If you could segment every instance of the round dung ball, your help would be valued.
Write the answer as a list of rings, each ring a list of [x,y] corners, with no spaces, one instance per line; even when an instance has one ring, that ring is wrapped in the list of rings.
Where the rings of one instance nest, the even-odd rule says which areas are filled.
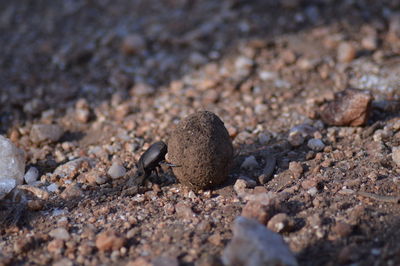
[[[224,124],[218,116],[211,112],[207,111],[199,111],[187,117],[178,124],[176,129],[171,134],[168,144],[168,157],[171,163],[178,167],[173,167],[173,171],[178,180],[183,184],[194,189],[207,189],[223,183],[228,176],[233,159],[233,148],[231,140]]]

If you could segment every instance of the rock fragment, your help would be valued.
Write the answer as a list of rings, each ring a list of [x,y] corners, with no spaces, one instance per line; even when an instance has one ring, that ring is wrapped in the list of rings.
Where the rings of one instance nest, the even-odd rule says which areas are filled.
[[[241,215],[244,217],[257,220],[260,223],[266,225],[275,212],[274,207],[273,205],[266,204],[262,202],[253,200],[254,201],[248,201],[247,203],[242,210],[242,211]]]
[[[78,184],[73,184],[69,186],[61,193],[60,197],[66,200],[71,199],[78,198],[82,197],[84,193]]]
[[[116,179],[122,177],[126,174],[126,170],[123,165],[122,165],[118,163],[114,162],[107,172],[110,177],[114,179]]]
[[[393,147],[392,150],[392,157],[393,161],[398,165],[396,166],[400,166],[400,146],[396,146],[398,147]]]
[[[179,202],[175,205],[175,209],[177,216],[183,219],[187,219],[189,220],[196,216],[195,215],[191,207],[186,204],[183,202]]]
[[[291,146],[296,147],[302,145],[307,137],[312,136],[317,130],[317,129],[310,125],[305,123],[306,124],[301,124],[296,126],[291,129],[289,133],[288,140],[291,145]]]
[[[337,60],[342,63],[349,63],[349,62],[353,61],[356,56],[356,51],[355,46],[348,42],[343,42],[339,44],[337,52]]]
[[[4,198],[10,192],[16,187],[16,180],[12,178],[4,178],[0,179],[0,200]]]
[[[24,151],[15,146],[10,140],[0,135],[0,179],[14,179],[16,184],[22,184],[24,175],[25,167],[25,156]],[[4,183],[9,185],[12,183],[8,181]]]
[[[70,235],[66,229],[61,227],[59,228],[57,228],[50,231],[49,235],[54,238],[57,239],[65,240],[69,240],[70,239]]]
[[[213,187],[222,183],[226,180],[233,160],[233,146],[227,130],[220,118],[213,113],[208,111],[200,111],[189,116],[180,122],[172,133],[168,145],[168,157],[171,163],[181,166],[173,168],[174,173],[180,182],[194,189],[205,189]]]
[[[24,179],[27,184],[31,184],[37,181],[39,176],[39,172],[37,168],[34,167],[30,167],[28,171],[25,173],[24,178]]]
[[[305,139],[299,131],[292,131],[294,132],[290,132],[288,138],[289,143],[294,147],[297,147],[303,144]]]
[[[250,178],[245,176],[241,176],[241,177],[237,179],[233,187],[236,193],[237,192],[240,196],[240,194],[244,193],[246,188],[254,188],[257,184],[255,180],[250,179]]]
[[[96,246],[100,251],[104,251],[119,250],[125,243],[125,238],[119,236],[115,231],[110,230],[108,231],[104,231],[99,234],[96,239]]]
[[[263,225],[254,220],[239,216],[235,221],[233,228],[233,238],[223,252],[223,262],[227,265],[241,265],[245,266],[268,265],[280,265],[293,266],[298,265],[296,259],[280,235],[273,232],[268,229]]]
[[[51,253],[58,254],[62,253],[62,251],[65,245],[64,240],[60,239],[55,239],[51,241],[50,241],[47,246],[47,250]]]
[[[294,225],[294,223],[293,219],[286,214],[284,213],[280,213],[275,215],[274,215],[269,221],[267,225],[268,228],[273,231],[278,233],[285,232],[289,232],[293,229]]]
[[[301,178],[300,177],[303,172],[303,168],[301,164],[302,163],[296,162],[290,162],[289,165],[289,172],[290,170],[292,174],[295,179]]]
[[[259,167],[259,165],[255,157],[251,155],[251,156],[246,157],[244,161],[241,165],[241,168],[248,169],[254,169]]]
[[[33,124],[30,134],[30,138],[34,143],[51,142],[56,142],[60,139],[64,132],[64,131],[59,125],[45,124],[35,124],[34,126]]]
[[[88,103],[85,98],[84,100],[83,98],[77,101],[75,105],[75,117],[78,121],[82,123],[86,123],[89,121],[90,117],[90,108]]]
[[[372,97],[369,91],[354,89],[347,89],[343,91],[336,94],[334,100],[326,104],[321,108],[320,115],[324,123],[333,126],[361,126],[365,124],[368,120],[370,112],[370,108]]]
[[[321,151],[325,148],[325,144],[319,139],[313,138],[308,141],[307,145],[311,150],[316,151]]]
[[[93,167],[95,163],[93,159],[85,157],[81,158],[80,158],[72,160],[68,162],[57,167],[54,171],[54,175],[60,178],[72,178],[76,176],[84,169],[92,168]]]

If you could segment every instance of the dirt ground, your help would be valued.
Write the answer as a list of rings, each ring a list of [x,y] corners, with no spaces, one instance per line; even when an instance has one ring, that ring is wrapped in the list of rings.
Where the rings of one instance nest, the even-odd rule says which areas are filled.
[[[397,103],[400,96],[400,1],[348,0],[220,0],[133,0],[73,0],[63,1],[41,0],[1,0],[0,8],[0,131],[26,152],[27,169],[34,165],[39,171],[40,188],[51,191],[41,199],[27,193],[29,205],[19,207],[18,199],[7,199],[1,204],[0,215],[5,218],[11,205],[19,218],[16,224],[3,224],[0,233],[0,265],[143,265],[145,261],[160,265],[219,265],[222,252],[232,238],[231,225],[247,202],[233,186],[238,178],[256,180],[258,185],[245,188],[248,194],[274,192],[285,198],[276,208],[293,222],[291,229],[281,233],[301,265],[400,265],[400,204],[400,170],[391,151],[400,144],[400,109]],[[170,169],[164,167],[162,184],[147,183],[136,192],[133,179],[139,157],[154,141],[167,140],[179,120],[199,110],[211,110],[222,119],[233,141],[236,157],[227,182],[212,191],[192,191],[176,182]],[[368,123],[360,127],[330,126],[320,120],[318,111],[321,105],[346,88],[367,89],[374,98]],[[55,124],[63,129],[64,135],[53,141],[35,141],[30,130],[38,124]],[[258,180],[270,158],[269,153],[277,158],[273,176],[263,185]],[[287,140],[296,127],[304,133],[306,140],[297,146]],[[110,178],[109,170],[113,163],[128,170],[121,178]],[[312,150],[307,143],[310,138],[321,139],[324,145],[321,150]],[[242,164],[252,156],[256,159],[250,166]],[[64,165],[76,159],[75,165]]]

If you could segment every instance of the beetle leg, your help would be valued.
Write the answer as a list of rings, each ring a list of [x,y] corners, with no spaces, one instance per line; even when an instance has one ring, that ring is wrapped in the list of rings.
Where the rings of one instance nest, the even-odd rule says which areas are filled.
[[[159,180],[159,178],[158,167],[157,167],[153,169],[155,170],[154,171],[156,175],[158,180]]]
[[[165,162],[167,161],[163,161],[159,163],[162,164],[172,167],[181,167],[181,165],[176,165],[171,163]]]

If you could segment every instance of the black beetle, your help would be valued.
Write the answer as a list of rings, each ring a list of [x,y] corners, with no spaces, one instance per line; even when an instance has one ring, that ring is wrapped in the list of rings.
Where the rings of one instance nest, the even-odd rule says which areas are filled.
[[[155,168],[160,167],[160,163],[165,160],[165,156],[167,153],[167,145],[162,141],[158,141],[150,146],[147,150],[143,153],[138,162],[138,175],[143,177],[145,179],[150,176],[153,171],[156,171],[157,176],[158,176],[157,169]]]

